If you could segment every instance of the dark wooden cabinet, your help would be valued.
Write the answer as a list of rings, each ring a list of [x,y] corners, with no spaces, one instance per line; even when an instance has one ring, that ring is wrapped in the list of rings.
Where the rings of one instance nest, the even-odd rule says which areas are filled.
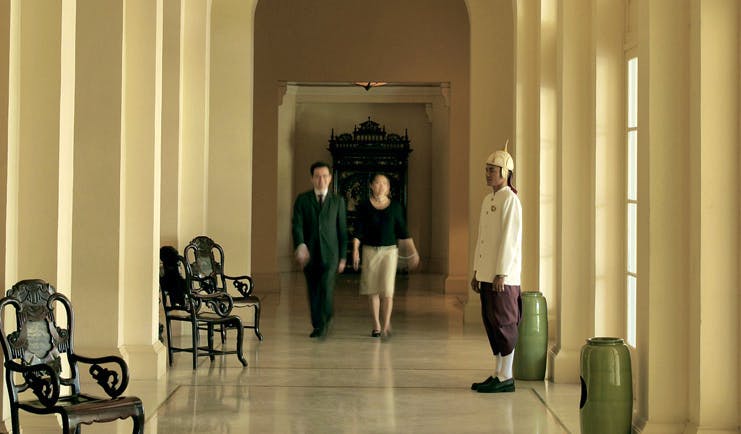
[[[402,135],[386,132],[384,127],[369,119],[355,127],[353,133],[343,133],[338,135],[332,130],[328,147],[333,159],[333,191],[344,197],[347,205],[347,225],[351,240],[357,219],[357,205],[370,197],[370,180],[377,172],[386,175],[390,183],[390,198],[400,201],[406,213],[407,204],[408,164],[409,155],[412,151],[407,131]],[[352,246],[352,240],[348,247],[348,263],[351,263]]]

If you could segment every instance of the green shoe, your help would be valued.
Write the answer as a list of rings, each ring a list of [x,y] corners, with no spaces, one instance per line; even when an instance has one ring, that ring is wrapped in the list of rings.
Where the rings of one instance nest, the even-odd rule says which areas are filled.
[[[479,386],[476,390],[480,393],[492,393],[515,392],[515,383],[513,378],[512,378],[501,382],[503,381],[491,382],[491,383]]]
[[[499,383],[499,379],[496,377],[489,376],[487,379],[482,382],[478,383],[472,383],[471,388],[471,390],[477,390],[480,386],[487,385],[491,383]]]

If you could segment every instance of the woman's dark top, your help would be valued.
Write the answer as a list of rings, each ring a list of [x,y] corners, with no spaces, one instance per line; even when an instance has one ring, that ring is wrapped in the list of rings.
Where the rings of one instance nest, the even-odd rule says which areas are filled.
[[[408,239],[409,235],[404,218],[403,208],[400,203],[392,200],[386,208],[381,210],[374,208],[369,199],[360,203],[357,209],[359,218],[354,233],[354,237],[359,239],[364,244],[370,246],[386,246],[395,245],[398,239]]]

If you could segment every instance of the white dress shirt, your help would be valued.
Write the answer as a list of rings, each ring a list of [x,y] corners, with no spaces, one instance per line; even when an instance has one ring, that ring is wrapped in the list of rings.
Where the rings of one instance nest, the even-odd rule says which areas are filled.
[[[489,193],[482,202],[474,260],[474,270],[476,274],[476,280],[484,282],[493,282],[497,275],[504,275],[504,284],[513,286],[520,285],[521,263],[522,224],[521,205],[518,196],[506,185],[496,192]]]

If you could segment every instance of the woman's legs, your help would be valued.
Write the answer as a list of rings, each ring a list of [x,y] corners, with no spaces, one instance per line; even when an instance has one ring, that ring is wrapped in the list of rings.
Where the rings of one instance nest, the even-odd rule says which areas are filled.
[[[381,330],[381,326],[379,318],[379,314],[380,302],[378,294],[369,294],[369,301],[371,313],[374,321],[374,325],[373,330]]]
[[[381,301],[381,305],[384,318],[384,322],[383,333],[384,335],[388,335],[391,330],[391,325],[390,320],[393,307],[393,297],[383,297]]]

